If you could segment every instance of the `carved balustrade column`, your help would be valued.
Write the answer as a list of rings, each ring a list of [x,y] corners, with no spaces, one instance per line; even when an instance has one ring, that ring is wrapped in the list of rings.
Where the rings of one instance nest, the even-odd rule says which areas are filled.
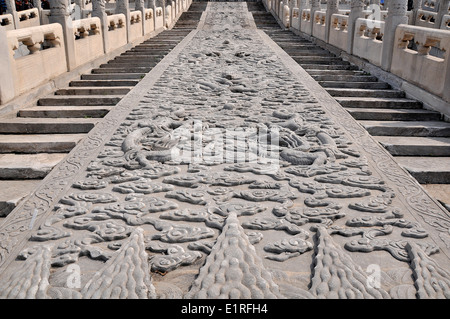
[[[293,26],[292,25],[292,22],[293,10],[296,6],[297,8],[297,1],[299,0],[289,0],[288,4],[289,8],[289,27]]]
[[[19,28],[19,19],[17,13],[15,2],[15,0],[5,0],[6,8],[6,13],[8,13],[12,15],[13,17],[13,22],[16,30],[17,29]]]
[[[164,24],[165,24],[166,18],[166,8],[165,10],[166,5],[166,1],[164,0],[155,0],[155,5],[156,7],[160,7],[162,8],[162,12]]]
[[[449,0],[440,0],[439,5],[439,6],[435,21],[435,28],[439,29],[444,15],[448,14],[449,2]]]
[[[395,42],[395,33],[396,29],[399,24],[408,24],[407,9],[407,0],[391,0],[389,4],[389,8],[387,17],[385,21],[385,31],[383,37],[383,43],[382,54],[381,67],[385,70],[389,71],[391,66],[393,50]]]
[[[302,12],[303,10],[308,8],[309,2],[308,4],[308,0],[299,0],[299,17],[301,20],[302,16]],[[301,21],[298,28],[302,31],[301,25]]]
[[[326,28],[325,32],[325,40],[328,44],[329,40],[329,36],[331,25],[331,17],[334,13],[335,14],[339,12],[338,6],[339,8],[339,0],[327,0],[327,7],[325,24]]]
[[[109,44],[108,27],[108,23],[106,11],[105,6],[106,6],[105,1],[106,0],[92,0],[92,11],[91,16],[93,17],[97,17],[100,19],[103,38],[104,53],[105,52],[106,54],[109,50]]]
[[[130,39],[130,15],[129,0],[118,0],[116,1],[115,14],[124,14],[125,16],[126,23],[125,23],[127,30],[127,40],[129,43]]]
[[[147,4],[147,8],[152,9],[153,11],[153,30],[156,30],[156,1],[154,0],[148,0]]]
[[[311,0],[310,16],[311,30],[311,35],[313,34],[313,30],[314,24],[315,23],[314,18],[315,12],[320,10],[320,0]]]
[[[422,7],[423,0],[413,0],[413,12],[412,21],[408,22],[412,25],[414,25],[416,24],[416,20],[418,16],[418,9],[419,11]]]
[[[143,35],[144,35],[147,33],[145,21],[145,0],[135,0],[135,10],[140,11],[141,13],[141,19]]]
[[[68,71],[72,70],[76,67],[75,48],[75,39],[73,30],[72,19],[70,15],[69,2],[71,0],[49,0],[50,8],[49,23],[57,23],[61,24],[63,32],[65,46],[67,65]]]
[[[5,27],[0,26],[0,60],[2,64],[1,68],[0,77],[0,104],[3,104],[13,99],[15,95],[14,80],[14,71],[11,64],[11,60],[13,52],[10,48],[7,38],[6,31]]]
[[[351,0],[351,10],[348,19],[348,24],[347,28],[348,32],[347,45],[347,52],[352,55],[353,49],[353,41],[355,25],[357,19],[360,18],[364,18],[364,14],[363,11],[365,4],[364,0]]]
[[[43,15],[42,11],[43,11],[42,7],[42,3],[41,0],[34,0],[32,1],[34,8],[37,8],[38,10],[40,24],[42,25],[43,23],[42,15]]]

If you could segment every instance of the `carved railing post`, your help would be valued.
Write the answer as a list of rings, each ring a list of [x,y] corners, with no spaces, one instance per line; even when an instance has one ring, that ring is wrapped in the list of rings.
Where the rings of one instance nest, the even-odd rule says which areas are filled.
[[[329,36],[331,25],[331,16],[334,14],[339,12],[338,5],[339,7],[339,0],[327,0],[327,8],[325,22],[325,28],[326,26],[325,35],[325,40],[328,44],[329,40]]]
[[[126,23],[125,23],[127,30],[127,41],[130,42],[130,18],[130,14],[129,1],[127,0],[117,0],[116,3],[115,14],[124,14],[125,16]]]
[[[156,9],[157,5],[156,0],[148,0],[148,8],[154,9],[153,10],[153,30],[154,30],[158,29],[156,27]]]
[[[311,24],[311,36],[313,33],[313,29],[315,21],[314,17],[315,13],[315,12],[320,10],[320,0],[311,0],[310,22]]]
[[[34,8],[38,8],[39,20],[41,25],[43,24],[42,13],[42,4],[41,0],[34,0],[32,1]]]
[[[440,28],[443,16],[448,14],[449,0],[440,0],[439,5],[439,6],[435,21],[435,28],[438,29]]]
[[[391,0],[389,6],[388,14],[385,23],[385,32],[383,36],[383,46],[382,53],[381,66],[384,70],[389,71],[391,66],[394,43],[395,43],[395,33],[396,29],[399,24],[408,24],[407,9],[407,0]]]
[[[412,21],[410,21],[411,26],[412,25],[416,25],[416,21],[418,16],[418,10],[420,10],[422,6],[423,0],[413,0],[413,12]]]
[[[348,24],[347,28],[348,28],[347,52],[352,55],[353,49],[353,41],[355,25],[357,19],[360,18],[364,18],[364,14],[363,11],[365,4],[364,0],[351,0],[351,9],[348,20]]]
[[[12,15],[13,17],[14,28],[17,29],[19,28],[19,20],[15,4],[15,0],[5,0],[6,8],[6,12]]]
[[[299,17],[301,21],[302,13],[302,9],[303,10],[308,8],[308,0],[299,0]],[[301,22],[299,24],[299,30],[302,31],[303,31],[301,27]]]
[[[91,16],[93,17],[97,17],[100,19],[103,38],[103,42],[104,52],[107,53],[108,51],[109,46],[108,25],[107,16],[105,8],[105,0],[92,0],[92,11]]]
[[[9,44],[7,38],[6,33],[6,29],[2,26],[0,26],[0,59],[2,63],[0,75],[0,104],[3,104],[13,99],[15,95],[14,81],[14,77],[13,70],[11,63],[11,52]]]
[[[74,69],[76,67],[75,48],[75,40],[73,30],[72,20],[70,14],[69,4],[69,0],[49,0],[50,8],[49,23],[57,23],[61,24],[63,31],[65,47],[66,55],[67,67],[69,71]]]
[[[156,7],[160,7],[162,8],[162,12],[164,24],[165,26],[166,16],[166,8],[165,10],[166,5],[166,1],[164,0],[155,0],[155,5]]]
[[[290,28],[292,25],[292,20],[293,10],[295,7],[299,7],[297,5],[297,1],[299,0],[291,0],[288,2],[289,10],[289,20]]]
[[[144,35],[147,33],[145,21],[145,0],[135,0],[135,10],[137,10],[141,12],[142,19],[142,35]]]

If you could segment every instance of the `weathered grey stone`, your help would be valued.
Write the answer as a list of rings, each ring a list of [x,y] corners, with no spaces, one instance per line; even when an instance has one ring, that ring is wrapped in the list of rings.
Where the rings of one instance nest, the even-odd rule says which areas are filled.
[[[159,298],[336,298],[447,297],[450,237],[448,213],[429,198],[424,191],[339,103],[263,32],[257,29],[244,3],[225,3],[211,2],[197,29],[190,33],[127,94],[47,177],[33,195],[8,216],[0,227],[0,274],[19,269],[25,282],[42,281],[39,291],[44,296],[67,296],[87,298]],[[61,273],[70,266],[79,267],[82,281],[78,288],[66,287]],[[18,279],[0,275],[2,288]],[[428,290],[428,285],[438,280],[445,284],[439,289]]]

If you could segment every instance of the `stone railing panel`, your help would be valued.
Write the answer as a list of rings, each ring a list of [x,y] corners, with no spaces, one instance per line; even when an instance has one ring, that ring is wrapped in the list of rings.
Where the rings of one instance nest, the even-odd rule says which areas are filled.
[[[299,8],[296,7],[292,9],[292,15],[291,28],[295,29],[296,30],[300,30],[300,25],[301,19],[300,12]]]
[[[372,63],[378,66],[381,66],[381,62],[382,48],[383,44],[382,39],[384,32],[385,21],[377,21],[359,18],[356,23],[353,46],[353,54],[367,60]]]
[[[302,12],[300,26],[301,31],[308,34],[311,34],[311,10],[309,9],[303,9]]]
[[[76,62],[76,66],[79,66],[83,64],[93,60],[103,55],[104,53],[103,41],[103,37],[100,19],[97,16],[92,18],[82,19],[73,21],[73,27],[75,39],[74,45]]]
[[[131,42],[143,36],[142,14],[142,12],[140,11],[133,11],[131,12],[130,13],[130,35],[129,42]]]
[[[448,102],[450,102],[450,72],[449,64],[450,40],[450,32],[443,30],[406,25],[402,24],[397,27],[395,37],[398,42],[394,47],[391,70],[392,73],[442,98]],[[433,46],[442,52],[442,57],[432,56],[429,53]],[[415,44],[418,51],[407,48],[411,41]]]
[[[146,32],[150,32],[154,31],[154,10],[152,9],[145,9],[144,23]]]
[[[348,35],[347,27],[348,25],[348,15],[334,14],[331,17],[331,24],[329,34],[329,43],[343,50],[347,50]]]
[[[7,36],[10,53],[10,62],[13,72],[13,78],[15,90],[15,97],[46,82],[67,71],[66,58],[62,28],[60,24],[56,23],[47,25],[7,31]],[[14,58],[14,51],[18,49],[21,43],[28,48],[30,54],[18,58]]]
[[[155,9],[155,28],[156,30],[160,29],[164,27],[164,20],[163,11],[162,7],[158,7],[156,8]]]
[[[314,20],[312,34],[315,37],[323,41],[326,41],[326,12],[324,11],[316,11],[314,14]]]
[[[11,14],[2,14],[4,15],[0,15],[0,24],[6,31],[15,29],[14,24],[13,15]]]
[[[434,28],[435,26],[434,22],[437,16],[437,13],[420,9],[419,9],[417,13],[417,17],[415,23],[416,26]]]
[[[18,27],[21,28],[25,28],[29,27],[38,26],[40,25],[39,10],[36,8],[31,8],[33,9],[29,9],[17,12],[18,23]]]
[[[440,24],[440,29],[446,30],[450,30],[450,15],[445,15],[442,17],[441,26]]]
[[[127,44],[127,40],[126,19],[124,14],[116,14],[107,16],[108,27],[108,31],[109,47],[104,51],[110,52],[118,48]]]

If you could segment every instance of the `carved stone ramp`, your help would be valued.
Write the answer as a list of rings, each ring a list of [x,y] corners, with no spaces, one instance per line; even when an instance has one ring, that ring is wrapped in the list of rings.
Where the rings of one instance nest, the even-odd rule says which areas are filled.
[[[323,88],[264,32],[257,29],[245,3],[210,2],[197,29],[192,31],[131,90],[44,179],[29,198],[8,215],[0,227],[0,289],[3,298],[22,296],[33,298],[254,298],[449,298],[450,258],[449,215],[413,178],[397,165],[393,157]]]
[[[395,157],[397,162],[405,169],[435,197],[444,204],[450,204],[450,123],[446,122],[440,113],[424,108],[421,102],[406,97],[404,92],[393,88],[388,84],[371,75],[307,39],[281,28],[271,13],[267,12],[262,3],[248,3],[258,27],[263,30],[281,47],[356,119],[366,128],[369,133]]]
[[[97,68],[92,69],[90,74],[82,74],[79,80],[71,81],[68,87],[59,89],[50,95],[39,99],[36,105],[19,111],[0,119],[0,196],[0,219],[9,214],[20,201],[30,194],[30,190],[37,185],[38,180],[42,180],[93,127],[169,52],[198,24],[201,15],[206,5],[194,3],[187,12],[183,13],[178,20],[181,25],[176,24],[171,30],[166,30],[136,46]]]

